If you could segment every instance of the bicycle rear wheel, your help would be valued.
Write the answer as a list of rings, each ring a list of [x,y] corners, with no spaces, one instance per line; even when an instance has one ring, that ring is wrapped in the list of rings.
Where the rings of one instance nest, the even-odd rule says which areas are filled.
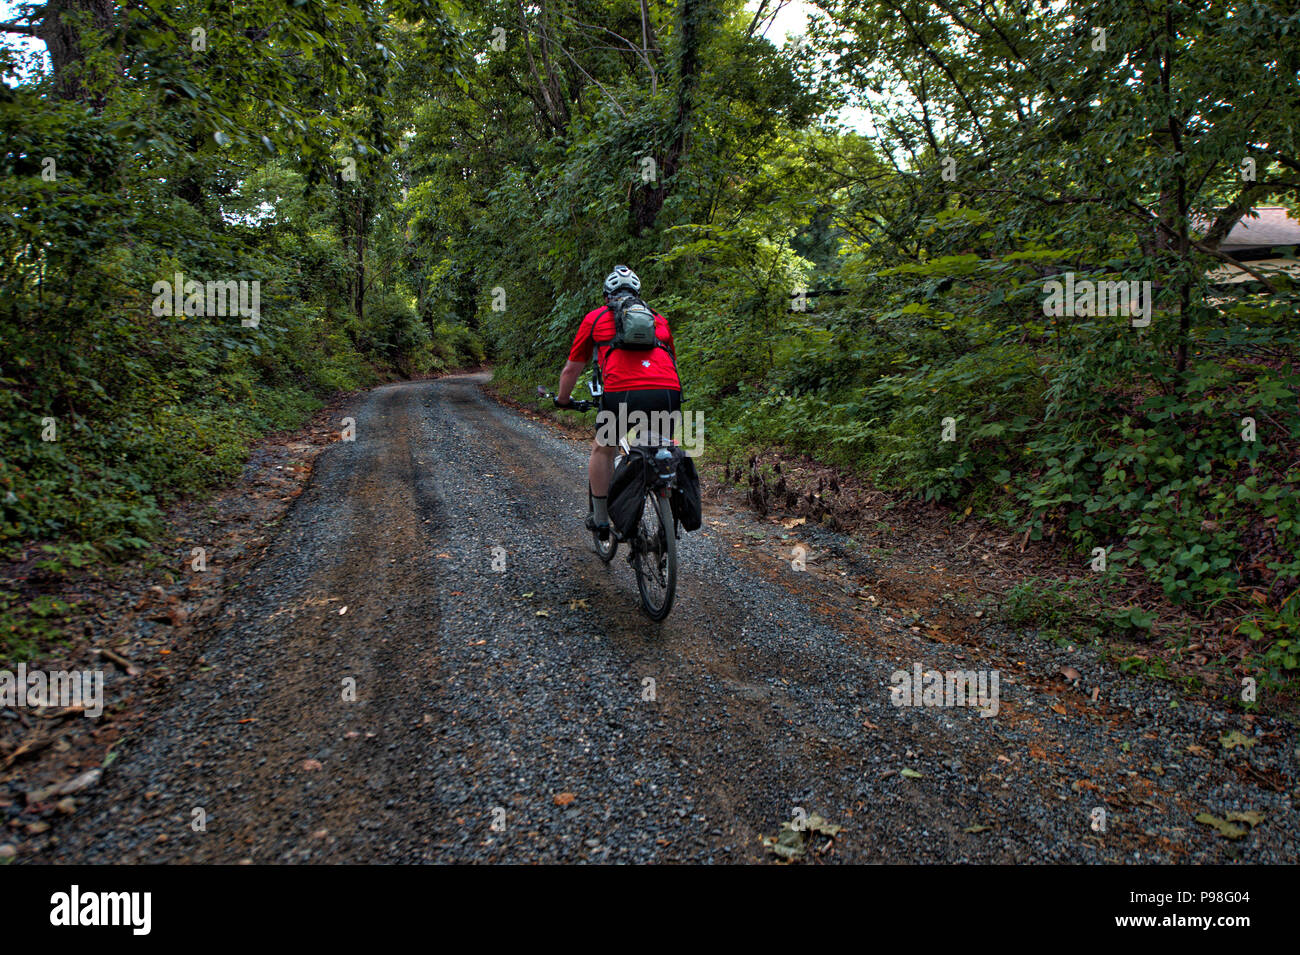
[[[609,563],[616,554],[618,543],[611,528],[605,540],[601,540],[600,536],[596,531],[591,532],[596,551],[604,563]],[[589,488],[589,514],[593,505],[591,492]]]
[[[637,551],[634,563],[643,609],[654,621],[662,621],[670,612],[674,600],[677,571],[676,537],[669,499],[652,491],[647,494],[647,505],[644,509],[635,544]]]

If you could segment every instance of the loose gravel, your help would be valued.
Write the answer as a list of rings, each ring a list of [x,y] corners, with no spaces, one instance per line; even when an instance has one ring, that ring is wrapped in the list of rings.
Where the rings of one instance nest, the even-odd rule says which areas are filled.
[[[476,375],[383,386],[362,397],[355,410],[356,439],[329,448],[256,571],[229,595],[220,621],[198,636],[202,662],[120,754],[87,807],[61,825],[54,847],[19,862],[753,862],[776,859],[762,844],[788,822],[816,812],[842,830],[809,840],[806,862],[1296,862],[1297,737],[1291,726],[1182,699],[1166,684],[1116,673],[1095,652],[988,629],[957,642],[917,614],[905,620],[858,599],[860,566],[816,529],[799,530],[823,558],[817,575],[796,570],[778,549],[759,546],[769,530],[739,510],[706,509],[706,528],[681,541],[678,601],[664,624],[652,624],[638,609],[635,578],[621,553],[608,568],[599,561],[584,530],[586,446],[486,399]],[[985,719],[972,707],[894,706],[890,676],[924,669],[1000,671],[999,713]],[[1238,839],[1194,819],[1201,812],[1235,823]],[[1068,665],[1081,675],[1068,683],[1057,672]],[[826,566],[844,566],[841,587]]]

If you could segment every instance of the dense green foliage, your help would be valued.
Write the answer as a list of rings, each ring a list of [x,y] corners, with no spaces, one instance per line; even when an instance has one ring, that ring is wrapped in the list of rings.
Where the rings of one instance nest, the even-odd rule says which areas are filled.
[[[390,371],[408,374],[491,359],[503,378],[550,383],[605,271],[623,261],[640,272],[650,301],[673,320],[688,400],[705,414],[708,446],[724,453],[770,444],[808,452],[906,494],[955,504],[1073,547],[1082,573],[1104,548],[1109,573],[1137,572],[1192,611],[1230,616],[1277,668],[1296,668],[1300,595],[1300,376],[1295,368],[1298,294],[1286,277],[1213,287],[1222,238],[1254,206],[1300,202],[1300,12],[1286,0],[1030,3],[999,0],[822,0],[801,43],[764,36],[772,4],[729,0],[295,4],[167,5],[150,1],[113,20],[96,43],[88,19],[79,66],[16,85],[0,104],[3,150],[3,396],[5,539],[66,536],[122,547],[138,540],[163,489],[188,490],[230,473],[248,436],[299,416],[313,395]],[[151,316],[149,284],[175,271],[263,281],[262,325]],[[1063,271],[1082,279],[1151,282],[1150,325],[1121,314],[1045,315],[1045,281]],[[190,52],[189,27],[206,24],[208,52]],[[41,180],[41,156],[61,157],[58,182]],[[39,440],[44,415],[63,426],[57,445]]]
[[[393,129],[404,120],[387,106],[395,58],[384,48],[406,24],[373,4],[166,4],[148,2],[95,21],[96,3],[65,5],[61,15],[81,37],[75,55],[0,91],[0,340],[3,344],[0,402],[0,545],[37,539],[81,541],[113,554],[139,546],[155,530],[160,506],[170,498],[217,484],[239,473],[249,441],[269,429],[297,425],[330,391],[359,387],[387,373],[410,374],[481,359],[481,347],[462,333],[441,336],[417,315],[413,294],[393,267],[397,174],[391,161]],[[173,281],[176,273],[197,281],[258,281],[261,307],[255,325],[238,314],[156,314],[154,282]],[[438,18],[399,38],[437,65],[448,40]]]

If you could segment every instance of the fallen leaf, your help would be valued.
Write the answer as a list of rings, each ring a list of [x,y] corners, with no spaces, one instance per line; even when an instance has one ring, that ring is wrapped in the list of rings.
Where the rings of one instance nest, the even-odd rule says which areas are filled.
[[[1219,742],[1224,749],[1230,749],[1241,746],[1248,748],[1253,747],[1258,741],[1246,736],[1239,731],[1233,730],[1223,735],[1219,738]]]
[[[56,791],[57,795],[70,795],[94,785],[99,779],[102,773],[101,768],[96,767],[83,773],[58,787]]]
[[[809,831],[833,837],[843,830],[842,826],[831,824],[823,817],[818,813],[814,812],[806,819],[806,829]]]
[[[1228,812],[1226,815],[1227,820],[1231,822],[1244,822],[1253,828],[1261,823],[1265,819],[1265,814],[1261,812],[1253,810],[1239,811]]]
[[[818,813],[813,812],[798,825],[791,822],[782,822],[780,830],[776,837],[759,837],[762,844],[773,854],[786,861],[792,861],[805,855],[814,833],[825,836],[829,839],[820,851],[824,851],[830,848],[836,835],[844,828],[830,823]]]
[[[976,824],[967,827],[963,829],[963,832],[971,834],[975,834],[991,830],[991,826]]]
[[[786,861],[791,861],[805,854],[808,839],[804,833],[796,830],[788,823],[782,823],[781,830],[775,838],[769,837],[761,837],[762,844],[773,854]]]
[[[901,769],[901,775],[908,778],[920,778],[923,774],[920,772],[910,768]]]
[[[575,794],[571,792],[565,792],[554,795],[553,801],[556,806],[565,806],[571,804],[576,798]]]
[[[315,771],[323,769],[323,765],[319,760],[313,759],[306,759],[301,764],[301,768],[305,771]]]
[[[1203,812],[1194,817],[1196,821],[1214,828],[1227,839],[1234,840],[1239,839],[1246,835],[1247,831],[1207,812]]]

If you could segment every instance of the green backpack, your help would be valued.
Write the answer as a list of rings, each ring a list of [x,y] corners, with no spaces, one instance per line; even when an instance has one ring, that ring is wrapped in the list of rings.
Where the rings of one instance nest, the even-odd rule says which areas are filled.
[[[607,344],[611,347],[632,350],[650,350],[661,344],[657,338],[655,316],[652,310],[637,296],[630,294],[624,294],[615,299],[609,306],[614,320],[615,330],[614,338]]]

